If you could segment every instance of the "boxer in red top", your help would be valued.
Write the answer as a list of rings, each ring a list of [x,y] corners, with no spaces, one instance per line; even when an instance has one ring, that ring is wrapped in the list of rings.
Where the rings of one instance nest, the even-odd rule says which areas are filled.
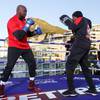
[[[25,28],[26,21],[25,16],[26,18],[27,11],[26,7],[22,5],[20,5],[17,7],[16,14],[17,15],[15,15],[9,20],[7,25],[8,33],[8,51],[7,64],[4,70],[3,74],[1,78],[0,85],[0,96],[3,96],[4,95],[5,83],[8,79],[15,64],[17,60],[21,55],[22,57],[28,65],[30,78],[29,81],[28,89],[33,91],[34,92],[40,92],[40,89],[35,85],[35,81],[34,81],[36,73],[35,71],[36,69],[36,63],[34,57],[34,56],[27,41],[27,37],[29,36],[33,36],[30,34],[33,32],[25,31],[26,26]],[[34,22],[30,23],[33,24],[34,24]]]

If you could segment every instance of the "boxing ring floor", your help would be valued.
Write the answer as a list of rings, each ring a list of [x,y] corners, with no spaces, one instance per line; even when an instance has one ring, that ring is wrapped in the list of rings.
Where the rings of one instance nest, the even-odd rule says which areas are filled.
[[[36,82],[37,86],[41,88],[42,92],[38,93],[39,94],[35,93],[34,93],[30,91],[27,89],[28,83],[28,78],[18,78],[10,79],[8,82],[8,84],[6,84],[5,93],[7,97],[1,98],[0,100],[100,100],[100,76],[93,76],[93,79],[96,85],[96,88],[98,92],[98,95],[94,96],[86,94],[83,92],[87,90],[87,84],[83,75],[75,75],[74,79],[76,88],[76,92],[77,91],[79,95],[75,97],[64,97],[62,94],[63,91],[66,90],[67,86],[66,81],[66,76],[64,75],[57,75],[55,76],[46,76],[36,77]]]

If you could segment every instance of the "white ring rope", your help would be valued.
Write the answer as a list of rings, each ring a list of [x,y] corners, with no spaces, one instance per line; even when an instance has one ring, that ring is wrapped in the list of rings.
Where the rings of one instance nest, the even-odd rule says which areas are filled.
[[[51,52],[49,53],[54,52],[55,52],[58,53],[56,52],[61,53],[65,53],[70,51],[58,51],[44,50],[35,50],[32,52],[49,52],[47,53]],[[52,45],[50,44],[55,45],[65,45],[65,43],[49,43],[39,42],[35,42],[29,41],[29,43],[42,44],[46,44],[50,45],[48,44]],[[52,70],[54,69],[44,70],[45,69],[41,70],[35,70],[38,72],[42,72],[40,71],[44,72],[47,72],[52,71],[50,72],[61,71],[65,71],[65,69],[60,69],[62,68],[58,69]],[[12,73],[17,73],[15,74],[20,73],[28,73],[28,71],[12,71]],[[92,70],[96,70],[100,71],[100,69],[98,68],[89,68]],[[96,52],[99,50],[90,50],[90,52]],[[98,42],[100,42],[100,40],[95,40],[97,41],[92,41],[93,43]],[[91,60],[91,62],[96,62],[99,60]],[[55,61],[56,63],[61,62],[66,62],[64,61]],[[0,52],[4,51],[3,52],[8,50],[0,50]],[[0,39],[0,41],[4,41],[6,40]],[[49,60],[48,62],[44,62],[47,63],[51,63]],[[40,58],[40,56],[38,57],[38,56],[34,58]],[[0,63],[4,63],[2,60]],[[0,74],[2,74],[2,71],[0,71]],[[44,58],[46,58],[45,56]],[[42,63],[44,63],[43,61]],[[53,62],[54,62],[54,61],[53,60]],[[22,62],[21,61],[21,63],[22,63]],[[23,61],[23,63],[24,63],[24,62]],[[79,69],[79,68],[78,67],[78,69]]]

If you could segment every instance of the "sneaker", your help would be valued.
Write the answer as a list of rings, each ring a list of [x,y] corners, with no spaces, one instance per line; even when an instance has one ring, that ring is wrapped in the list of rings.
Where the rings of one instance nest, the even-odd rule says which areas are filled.
[[[67,90],[61,94],[63,94],[63,96],[77,96],[78,95],[76,91],[75,90],[71,91],[69,90]]]
[[[30,80],[29,82],[28,89],[32,91],[37,93],[41,92],[41,89],[36,86],[35,82]]]
[[[89,90],[85,91],[86,94],[90,94],[94,96],[98,94],[97,93],[96,89],[87,89]]]
[[[4,97],[4,90],[5,86],[4,85],[0,85],[0,98]]]

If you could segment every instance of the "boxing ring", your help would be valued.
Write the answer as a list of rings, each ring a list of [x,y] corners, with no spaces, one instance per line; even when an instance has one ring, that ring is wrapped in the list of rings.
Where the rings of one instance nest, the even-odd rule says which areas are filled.
[[[92,71],[93,79],[96,85],[96,88],[98,92],[98,95],[96,96],[89,95],[85,94],[85,92],[87,89],[88,88],[84,77],[80,72],[81,72],[81,70],[80,66],[77,67],[74,73],[75,73],[75,77],[74,78],[75,82],[76,90],[79,95],[76,97],[64,97],[62,94],[63,91],[66,90],[67,86],[66,81],[66,75],[64,74],[65,68],[65,59],[63,60],[52,60],[50,55],[48,59],[49,60],[43,61],[45,60],[40,60],[38,59],[42,57],[36,55],[35,57],[37,62],[36,61],[38,69],[36,70],[38,74],[37,73],[36,79],[36,83],[38,86],[42,91],[39,93],[34,93],[30,91],[27,89],[28,83],[28,73],[27,66],[23,60],[21,59],[18,60],[15,66],[15,68],[18,67],[18,69],[14,69],[10,78],[6,85],[5,91],[6,97],[5,97],[0,100],[85,100],[83,99],[90,100],[100,100],[100,76],[98,75],[94,75],[96,71],[100,71],[100,69],[93,66],[89,69]],[[44,56],[45,54],[46,53],[51,55],[51,53],[62,53],[66,54],[66,51],[60,51],[62,50],[57,51],[45,50],[35,50],[32,52],[43,53]],[[0,74],[2,74],[2,72],[7,61],[6,60],[6,56],[7,54],[5,53],[5,55],[4,59],[0,59]],[[54,45],[63,45],[64,47],[64,43],[50,43],[34,42],[29,42],[29,43]],[[97,62],[97,60],[90,60],[91,63]],[[7,51],[7,49],[3,50],[0,51],[0,52],[8,52]],[[98,52],[96,50],[92,50],[89,52],[94,52],[94,51]],[[93,41],[96,42],[100,42],[99,40],[97,41]],[[21,68],[23,70],[18,70]],[[51,66],[52,67],[47,67],[47,66]],[[39,67],[42,66],[42,68]]]

